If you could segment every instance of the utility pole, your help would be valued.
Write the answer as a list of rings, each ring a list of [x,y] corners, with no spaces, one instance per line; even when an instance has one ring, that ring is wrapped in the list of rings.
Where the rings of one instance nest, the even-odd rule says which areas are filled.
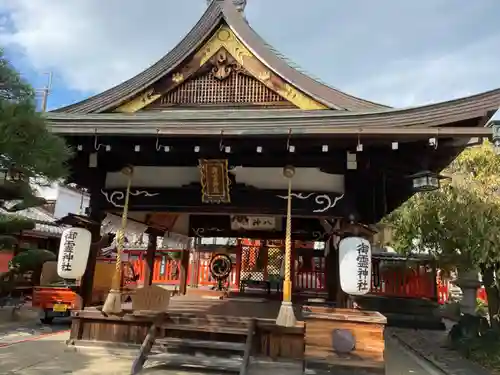
[[[35,90],[37,94],[41,94],[42,98],[41,104],[41,108],[42,112],[46,112],[47,108],[48,97],[51,89],[52,83],[52,72],[48,72],[44,74],[48,76],[48,80],[46,85],[44,88]]]

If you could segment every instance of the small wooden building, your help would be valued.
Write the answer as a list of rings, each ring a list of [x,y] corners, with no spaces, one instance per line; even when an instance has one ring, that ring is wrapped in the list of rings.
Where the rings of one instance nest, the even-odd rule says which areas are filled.
[[[275,240],[285,238],[285,220],[288,183],[281,172],[288,164],[296,168],[292,182],[292,240],[325,241],[338,221],[374,224],[410,197],[420,185],[437,181],[431,179],[465,148],[472,137],[490,137],[492,131],[484,126],[500,105],[500,89],[446,102],[411,108],[397,109],[355,97],[312,78],[294,66],[259,36],[244,15],[245,1],[212,0],[197,23],[175,47],[157,62],[136,76],[104,92],[46,115],[52,131],[65,137],[76,152],[71,164],[72,182],[90,190],[90,217],[99,224],[106,212],[120,213],[124,206],[127,178],[119,172],[127,165],[134,166],[129,212],[130,219],[147,224],[154,233],[174,232],[193,237],[230,237]],[[329,278],[327,285],[329,298],[340,302],[335,252],[330,251],[326,260]],[[90,262],[85,279],[88,284],[94,269]],[[95,241],[100,236],[97,224],[94,229]],[[155,242],[149,247],[154,252]]]

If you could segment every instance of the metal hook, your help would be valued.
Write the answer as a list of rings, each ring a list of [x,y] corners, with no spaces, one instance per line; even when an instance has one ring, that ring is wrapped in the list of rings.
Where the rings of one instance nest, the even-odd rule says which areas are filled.
[[[160,151],[160,150],[162,147],[163,146],[159,144],[159,135],[160,129],[157,128],[156,131],[156,143],[155,148],[156,146],[156,151]]]
[[[286,149],[288,150],[290,149],[290,145],[292,130],[290,127],[289,129],[287,141],[287,144]]]
[[[222,151],[224,149],[223,138],[224,131],[222,129],[220,135],[219,150]]]
[[[104,146],[104,144],[102,144],[98,143],[97,129],[94,129],[94,147],[95,151],[100,151],[98,150],[102,147],[100,146]]]

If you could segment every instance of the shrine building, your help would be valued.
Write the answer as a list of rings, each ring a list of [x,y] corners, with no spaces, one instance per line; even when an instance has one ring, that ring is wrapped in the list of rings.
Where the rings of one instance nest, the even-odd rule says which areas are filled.
[[[291,241],[322,241],[327,243],[326,262],[331,271],[327,285],[329,298],[338,300],[339,288],[336,276],[333,234],[369,232],[368,226],[376,223],[418,191],[439,188],[439,173],[475,138],[492,137],[491,129],[485,126],[500,106],[500,89],[439,103],[409,108],[395,108],[356,97],[315,79],[293,65],[263,39],[244,16],[246,0],[212,0],[196,24],[176,46],[158,61],[134,77],[97,95],[46,114],[51,131],[64,137],[75,152],[71,165],[70,181],[90,191],[90,218],[99,224],[107,212],[120,215],[124,207],[128,180],[121,170],[133,165],[128,212],[130,222],[143,224],[156,237],[171,233],[197,238],[210,237],[244,238],[259,240],[285,240],[288,188],[291,182]],[[90,261],[86,281],[90,281],[93,268]],[[94,230],[94,239],[99,240],[99,230]],[[284,178],[284,169],[292,172]]]

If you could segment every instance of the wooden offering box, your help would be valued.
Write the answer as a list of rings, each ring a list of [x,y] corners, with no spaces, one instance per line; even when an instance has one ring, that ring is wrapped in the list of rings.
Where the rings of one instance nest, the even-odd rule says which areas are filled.
[[[340,309],[318,306],[307,306],[303,307],[303,315],[306,325],[306,359],[308,367],[347,368],[362,368],[373,371],[375,373],[385,374],[384,355],[384,331],[386,323],[386,318],[378,312],[346,309]],[[354,337],[352,348],[349,347],[353,336]],[[340,352],[335,348],[341,347]]]

